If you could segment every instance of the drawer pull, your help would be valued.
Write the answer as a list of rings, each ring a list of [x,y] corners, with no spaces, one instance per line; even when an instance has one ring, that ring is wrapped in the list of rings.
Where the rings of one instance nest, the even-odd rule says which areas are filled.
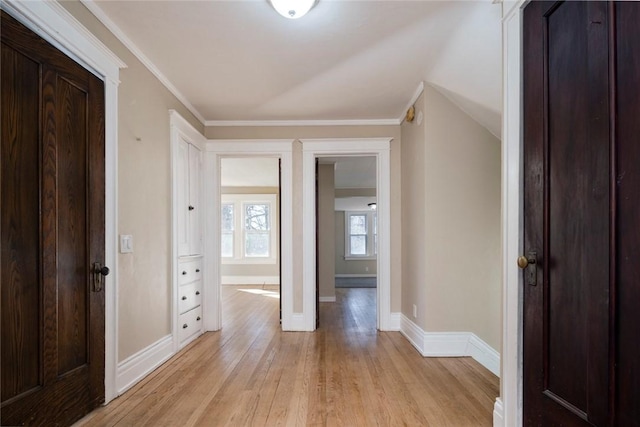
[[[200,269],[196,269],[195,272],[198,273],[200,272]]]
[[[182,298],[181,298],[183,301],[187,299],[187,296],[182,296]]]
[[[182,274],[183,275],[187,275],[187,271],[183,271]]]
[[[196,320],[199,321],[201,320],[201,318],[199,315]]]
[[[188,328],[188,324],[183,324],[182,328],[184,329]]]
[[[196,293],[196,296],[200,295],[200,292],[198,291],[196,291],[195,295]]]

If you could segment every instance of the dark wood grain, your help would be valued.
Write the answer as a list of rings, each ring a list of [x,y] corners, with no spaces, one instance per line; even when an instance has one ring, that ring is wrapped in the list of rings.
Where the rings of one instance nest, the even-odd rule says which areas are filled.
[[[622,426],[638,425],[640,418],[640,95],[640,6],[635,2],[615,4],[617,20],[616,30],[617,48],[616,102],[617,118],[616,148],[617,170],[615,175],[617,224],[616,241],[618,265],[616,270],[617,282],[617,325],[616,424]]]
[[[524,233],[525,251],[542,248],[542,262],[536,267],[541,271],[542,283],[524,288],[524,336],[523,340],[524,424],[534,426],[560,425],[635,426],[640,418],[640,317],[638,310],[640,299],[640,178],[640,103],[638,95],[640,84],[640,3],[570,2],[545,3],[533,2],[526,7],[524,17]]]
[[[1,395],[3,400],[9,400],[41,384],[40,360],[38,356],[40,343],[39,317],[40,287],[40,266],[39,200],[38,194],[39,182],[39,92],[31,82],[39,80],[39,65],[2,43],[1,58],[1,138],[0,202],[2,243],[1,258],[1,333],[2,339],[0,360],[2,373]]]
[[[2,198],[2,401],[0,425],[69,425],[104,401],[104,292],[91,292],[91,264],[104,261],[104,87],[101,81],[2,11],[2,180],[1,184]],[[12,77],[11,68],[30,61],[35,65]],[[4,321],[17,313],[21,316],[31,316],[25,321]],[[24,253],[4,251],[12,245]],[[8,373],[16,369],[15,379]],[[12,267],[5,268],[5,258]],[[31,363],[25,373],[24,363]],[[12,352],[5,360],[5,351]],[[17,384],[16,377],[26,384]],[[34,375],[38,382],[32,386]],[[12,347],[8,342],[21,344]]]

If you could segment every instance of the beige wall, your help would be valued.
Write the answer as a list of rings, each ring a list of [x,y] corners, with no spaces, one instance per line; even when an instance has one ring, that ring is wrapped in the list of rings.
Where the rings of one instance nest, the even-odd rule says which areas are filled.
[[[60,2],[76,18],[127,64],[128,68],[121,70],[118,97],[118,234],[132,234],[134,239],[134,254],[118,254],[118,362],[123,360],[171,333],[171,194],[169,109],[175,109],[202,133],[203,127],[183,105],[78,1]]]
[[[373,259],[361,260],[345,260],[345,211],[334,211],[335,221],[335,274],[338,275],[342,274],[355,275],[373,275],[377,274],[377,260]]]
[[[403,146],[403,301],[402,312],[411,319],[412,303],[418,306],[417,324],[427,332],[471,331],[495,349],[500,349],[500,261],[500,141],[434,89],[427,85],[423,96],[416,104],[416,118],[422,111],[424,118],[423,123],[404,124],[402,128]]]
[[[276,248],[278,248],[276,255],[277,259],[275,264],[232,264],[222,261],[221,266],[221,276],[268,276],[272,277],[280,275],[279,258],[279,235],[278,228],[280,227],[279,220],[274,222],[276,229],[274,234],[276,239]],[[279,187],[221,187],[221,194],[231,195],[238,194],[276,194],[275,218],[279,218],[278,206],[279,202]]]
[[[205,128],[205,136],[209,139],[282,139],[327,138],[351,138],[392,137],[390,157],[391,157],[391,312],[400,312],[401,292],[401,266],[402,252],[400,236],[401,230],[400,160],[401,132],[400,126],[337,126],[273,127],[269,126],[261,127],[221,127],[211,126]],[[293,232],[294,236],[293,249],[294,312],[302,312],[302,228],[302,147],[300,142],[296,141],[293,144]]]
[[[318,225],[318,263],[319,297],[335,297],[335,243],[334,238],[335,222],[334,213],[335,199],[334,184],[335,180],[334,175],[334,164],[320,164],[318,167],[318,213],[317,217]]]

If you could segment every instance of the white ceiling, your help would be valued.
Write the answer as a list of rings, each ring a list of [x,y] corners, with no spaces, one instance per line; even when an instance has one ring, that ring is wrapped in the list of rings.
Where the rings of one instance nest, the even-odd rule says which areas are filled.
[[[369,188],[376,188],[376,157],[330,157],[320,158],[319,162],[325,164],[335,164],[334,175],[334,187],[338,189],[345,189],[352,188],[356,189]]]
[[[265,0],[153,1],[82,0],[85,4],[146,61],[156,73],[201,120],[209,125],[252,122],[315,121],[341,121],[348,120],[398,123],[422,82],[432,85],[496,135],[500,135],[501,99],[501,6],[488,1],[321,0],[306,16],[296,20],[285,19],[277,14]]]

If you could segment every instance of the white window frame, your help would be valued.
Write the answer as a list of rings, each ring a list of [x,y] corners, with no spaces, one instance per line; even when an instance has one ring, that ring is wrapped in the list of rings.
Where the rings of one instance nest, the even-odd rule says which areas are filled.
[[[221,257],[221,264],[277,264],[277,242],[278,234],[276,218],[278,214],[277,209],[277,194],[223,194],[221,197],[221,202],[220,206],[227,204],[234,204],[233,257]],[[269,237],[270,241],[269,256],[265,257],[249,257],[245,256],[245,206],[249,204],[264,204],[269,206]]]
[[[374,218],[376,215],[376,211],[370,210],[366,211],[344,211],[345,227],[345,235],[344,239],[345,245],[345,252],[344,260],[373,260],[377,259],[377,250],[374,229]],[[367,246],[367,253],[363,255],[357,255],[351,254],[350,241],[351,241],[350,236],[351,236],[350,229],[350,217],[354,215],[366,215],[367,232],[366,236]]]

